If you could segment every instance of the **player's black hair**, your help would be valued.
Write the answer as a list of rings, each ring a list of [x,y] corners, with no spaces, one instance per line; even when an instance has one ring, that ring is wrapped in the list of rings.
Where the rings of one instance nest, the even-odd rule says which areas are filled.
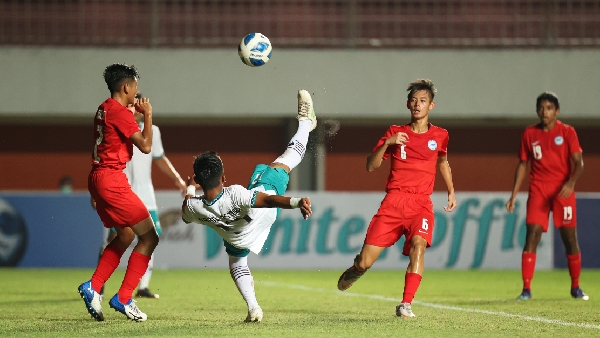
[[[556,109],[560,109],[559,102],[559,100],[556,94],[552,92],[548,91],[539,95],[536,100],[536,111],[540,109],[542,101],[548,101],[553,103]]]
[[[409,102],[412,98],[413,94],[418,91],[424,90],[428,91],[432,102],[433,101],[436,93],[437,93],[437,89],[434,87],[434,83],[431,80],[427,79],[419,79],[415,81],[411,83],[410,83],[407,89],[408,93],[407,98]]]
[[[104,79],[111,94],[117,92],[122,85],[127,81],[131,82],[131,81],[139,79],[139,74],[135,66],[129,66],[125,64],[120,64],[116,63],[106,67],[104,73],[103,72]]]
[[[205,190],[214,188],[221,184],[220,180],[224,171],[222,162],[215,151],[208,151],[197,156],[194,161],[193,166],[195,177],[195,181]]]

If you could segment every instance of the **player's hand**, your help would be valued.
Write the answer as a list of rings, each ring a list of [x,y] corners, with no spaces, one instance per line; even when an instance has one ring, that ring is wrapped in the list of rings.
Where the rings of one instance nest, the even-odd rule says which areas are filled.
[[[398,132],[390,137],[386,140],[387,145],[402,145],[408,142],[409,137],[408,137],[407,133],[402,132]]]
[[[456,207],[457,203],[456,201],[455,194],[453,193],[449,193],[448,196],[448,205],[443,207],[444,211],[449,212],[453,211]]]
[[[196,183],[194,177],[195,179],[195,175],[191,175],[193,176],[188,176],[187,179],[187,184],[188,186],[191,185],[195,186],[196,188],[200,188],[200,185]]]
[[[152,107],[150,103],[148,98],[142,97],[144,98],[141,98],[136,102],[134,106],[136,110],[137,111],[145,115],[152,114]]]
[[[511,213],[513,212],[515,207],[516,197],[512,197],[507,201],[506,206],[506,208],[509,213]]]
[[[311,204],[310,199],[307,197],[303,198],[302,197],[298,205],[305,220],[306,220],[312,215]]]
[[[562,187],[559,193],[559,197],[564,198],[565,198],[569,197],[572,193],[574,189],[574,184],[572,184],[568,182],[566,182]]]

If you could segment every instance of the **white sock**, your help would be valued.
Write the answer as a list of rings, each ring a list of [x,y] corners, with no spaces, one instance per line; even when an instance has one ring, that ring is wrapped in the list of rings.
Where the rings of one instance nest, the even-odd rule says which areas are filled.
[[[246,302],[249,310],[250,310],[258,306],[255,293],[254,286],[253,278],[249,269],[247,265],[247,257],[237,257],[229,256],[229,264],[230,272],[231,276],[237,287],[240,293]]]
[[[289,143],[285,152],[273,162],[281,163],[287,165],[290,169],[290,171],[298,165],[301,161],[305,153],[312,124],[312,120],[300,120],[298,128],[296,134],[292,138]]]
[[[148,267],[145,273],[142,277],[139,284],[138,289],[144,289],[148,288],[150,280],[152,273],[154,254],[152,254],[150,260],[148,264]]]

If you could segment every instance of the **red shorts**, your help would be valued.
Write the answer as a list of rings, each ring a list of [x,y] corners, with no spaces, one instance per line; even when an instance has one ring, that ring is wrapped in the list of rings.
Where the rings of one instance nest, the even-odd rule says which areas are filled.
[[[529,186],[529,194],[527,202],[527,209],[526,224],[538,224],[542,226],[544,232],[548,231],[549,214],[552,210],[554,223],[557,228],[564,227],[576,227],[576,201],[575,192],[572,192],[570,196],[566,198],[562,198],[558,195],[563,184],[562,182],[544,182],[532,180]]]
[[[382,202],[377,214],[373,217],[367,231],[365,240],[365,244],[368,244],[381,247],[390,247],[399,240],[403,234],[406,239],[402,254],[408,257],[411,247],[410,243],[413,236],[422,236],[427,242],[427,247],[431,246],[434,223],[433,203],[428,195],[417,195],[391,191],[387,194]]]
[[[130,227],[151,216],[147,209],[139,197],[133,192],[125,174],[121,171],[108,169],[102,169],[100,170],[92,170],[88,178],[88,189],[92,197],[96,202],[96,209],[99,216],[106,228],[119,227]]]

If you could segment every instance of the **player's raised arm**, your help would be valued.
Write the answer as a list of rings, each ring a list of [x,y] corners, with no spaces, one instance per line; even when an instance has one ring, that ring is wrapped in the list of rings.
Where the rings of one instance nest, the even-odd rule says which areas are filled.
[[[279,208],[288,209],[299,208],[303,215],[304,219],[309,219],[308,218],[312,213],[310,199],[307,197],[301,198],[297,198],[275,195],[270,195],[262,192],[258,192],[254,203],[253,207],[258,208]]]
[[[371,172],[379,168],[383,160],[383,157],[389,145],[394,145],[399,144],[401,145],[408,141],[408,135],[403,132],[399,132],[386,139],[386,140],[378,149],[373,152],[368,156],[367,161],[366,167],[367,171]]]
[[[136,110],[144,115],[144,128],[141,132],[137,132],[132,135],[131,139],[133,143],[141,152],[146,154],[150,153],[152,145],[152,139],[153,135],[152,126],[152,107],[150,103],[148,98],[140,98],[135,105]]]

